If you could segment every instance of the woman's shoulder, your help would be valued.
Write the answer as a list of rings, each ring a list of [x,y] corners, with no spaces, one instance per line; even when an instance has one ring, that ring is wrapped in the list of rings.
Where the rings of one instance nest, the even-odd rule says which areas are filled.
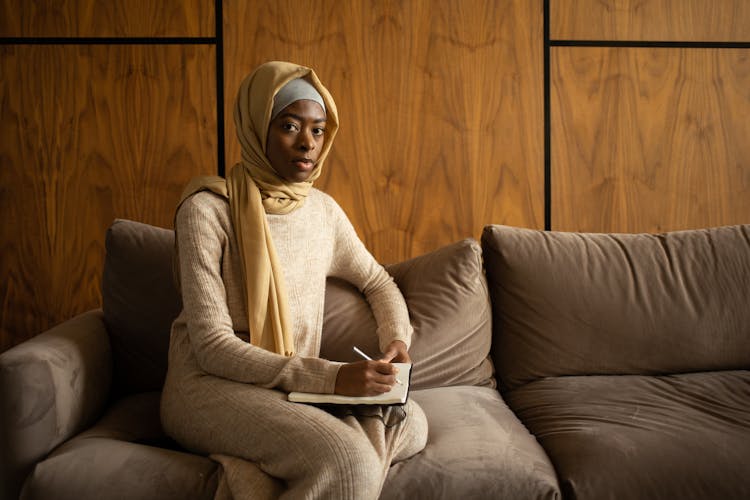
[[[308,193],[308,197],[313,200],[315,200],[321,203],[327,203],[331,202],[335,203],[334,199],[331,196],[317,188],[312,187]]]
[[[355,233],[351,222],[345,211],[334,198],[330,195],[321,191],[316,191],[315,195],[318,200],[318,202],[322,208],[321,212],[325,214],[324,218],[326,226],[335,239],[343,235],[348,238]]]
[[[228,211],[229,205],[228,200],[224,197],[207,190],[202,190],[190,196],[183,201],[180,207],[180,210],[199,211],[204,210],[209,210]]]
[[[309,193],[308,197],[312,204],[318,205],[325,210],[326,213],[339,215],[338,214],[343,215],[343,210],[334,198],[330,195],[316,188],[312,188]]]
[[[184,200],[178,209],[177,216],[177,220],[189,225],[193,225],[200,221],[205,224],[206,222],[224,225],[228,222],[230,213],[228,201],[223,197],[212,192],[206,190],[195,193]]]

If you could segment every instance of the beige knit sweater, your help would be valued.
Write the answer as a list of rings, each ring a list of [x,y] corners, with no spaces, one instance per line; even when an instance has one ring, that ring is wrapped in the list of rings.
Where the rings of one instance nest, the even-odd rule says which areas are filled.
[[[281,390],[333,393],[339,364],[318,358],[320,349],[326,281],[327,276],[339,277],[358,287],[366,296],[377,322],[377,333],[382,350],[393,340],[402,340],[409,346],[412,332],[404,299],[390,276],[365,248],[343,211],[331,197],[313,188],[303,206],[288,215],[267,215],[275,247],[284,272],[296,351],[295,357],[285,357],[248,344],[248,325],[243,292],[241,265],[227,201],[209,192],[200,192],[185,201],[178,212],[175,224],[179,250],[183,311],[173,324],[172,336],[187,336],[198,363],[205,372],[228,379]]]

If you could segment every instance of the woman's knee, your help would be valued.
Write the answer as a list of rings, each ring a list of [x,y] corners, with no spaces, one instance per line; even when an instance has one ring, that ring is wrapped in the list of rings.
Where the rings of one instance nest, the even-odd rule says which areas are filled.
[[[320,434],[309,442],[308,456],[300,457],[309,469],[301,477],[303,482],[310,482],[307,487],[318,491],[321,497],[332,498],[377,498],[382,484],[385,465],[370,442],[364,437],[348,432],[335,432]]]
[[[421,408],[415,403],[410,401],[406,407],[407,415],[406,419],[402,422],[403,428],[393,460],[395,462],[407,459],[423,450],[426,445],[428,434],[428,425],[426,416]]]

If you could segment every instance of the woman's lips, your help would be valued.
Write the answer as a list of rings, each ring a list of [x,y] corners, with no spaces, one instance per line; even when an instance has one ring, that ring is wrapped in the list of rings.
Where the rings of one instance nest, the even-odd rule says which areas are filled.
[[[295,159],[292,163],[298,170],[305,171],[312,169],[313,165],[315,164],[311,161],[313,160],[303,159]]]

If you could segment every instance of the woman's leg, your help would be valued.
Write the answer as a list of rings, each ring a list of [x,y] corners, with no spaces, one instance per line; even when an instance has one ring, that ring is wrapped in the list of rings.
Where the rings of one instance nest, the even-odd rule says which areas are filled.
[[[409,400],[404,408],[407,415],[406,419],[402,423],[403,427],[400,431],[399,439],[395,444],[393,455],[391,463],[395,463],[409,458],[423,450],[426,444],[428,433],[428,425],[426,416],[420,406],[416,402]]]
[[[315,407],[287,402],[285,393],[234,382],[204,374],[196,365],[188,345],[171,350],[169,371],[163,394],[162,419],[166,431],[186,448],[204,454],[222,454],[238,457],[255,462],[266,473],[286,481],[288,498],[319,498],[358,499],[377,498],[392,457],[414,449],[411,427],[406,422],[419,420],[408,417],[403,423],[386,430],[379,419],[366,418],[361,420],[351,417],[341,420]],[[412,414],[423,415],[415,404]]]
[[[361,414],[368,413],[367,409],[356,416],[352,415],[342,419],[350,428],[355,429],[357,433],[365,435],[379,457],[381,466],[381,478],[378,490],[378,496],[388,473],[391,464],[409,458],[422,450],[425,446],[427,438],[427,420],[421,408],[412,400],[402,407],[392,407],[384,409],[384,413],[380,413],[379,408],[375,413],[380,415],[368,417]]]

